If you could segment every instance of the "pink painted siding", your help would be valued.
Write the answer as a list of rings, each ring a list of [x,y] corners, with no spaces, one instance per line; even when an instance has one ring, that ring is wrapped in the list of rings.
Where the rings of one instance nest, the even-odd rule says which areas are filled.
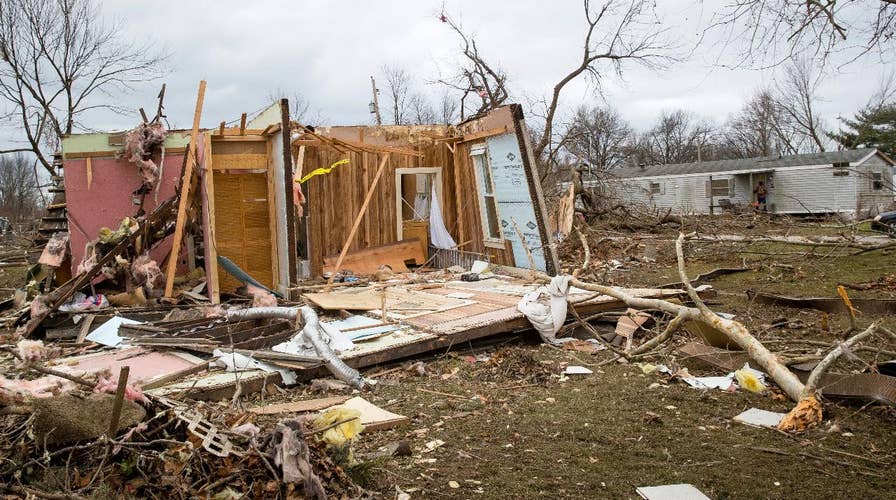
[[[64,172],[73,274],[83,257],[86,243],[95,238],[102,227],[116,229],[123,217],[135,215],[139,207],[132,202],[135,197],[132,193],[140,187],[142,180],[135,166],[124,159],[106,158],[92,158],[92,182],[88,189],[86,159],[66,159],[64,165]],[[174,195],[181,173],[183,154],[165,156],[163,177],[159,187],[158,199],[159,203]],[[158,244],[151,254],[160,264],[170,250],[170,240]],[[157,206],[155,192],[146,195],[144,209],[149,214]]]

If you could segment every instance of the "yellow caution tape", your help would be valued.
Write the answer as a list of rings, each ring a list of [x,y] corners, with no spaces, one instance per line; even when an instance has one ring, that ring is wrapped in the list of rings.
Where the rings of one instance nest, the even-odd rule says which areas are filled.
[[[295,182],[304,183],[311,178],[318,175],[322,175],[330,173],[333,169],[339,166],[344,165],[349,163],[349,159],[344,159],[336,162],[332,164],[328,167],[324,167],[318,168],[314,170],[300,179]]]

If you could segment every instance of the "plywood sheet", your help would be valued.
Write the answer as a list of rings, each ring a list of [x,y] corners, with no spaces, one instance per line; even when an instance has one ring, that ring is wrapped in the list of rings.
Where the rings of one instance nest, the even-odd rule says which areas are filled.
[[[270,225],[267,175],[263,173],[231,173],[219,172],[214,175],[214,195],[216,239],[216,247],[218,255],[227,257],[259,282],[270,288],[274,288],[273,264],[271,252],[272,240]],[[239,282],[221,268],[219,274],[220,289],[225,292],[231,292],[240,286]],[[213,165],[218,165],[219,159],[226,156],[216,154],[213,158]]]
[[[403,272],[408,270],[404,262],[412,260],[421,266],[426,260],[426,256],[421,246],[420,239],[413,238],[386,245],[348,252],[345,257],[341,266],[342,270],[350,270],[357,275],[367,275],[376,273],[382,265],[389,265],[395,272]],[[332,272],[338,259],[338,255],[324,257],[324,272]]]

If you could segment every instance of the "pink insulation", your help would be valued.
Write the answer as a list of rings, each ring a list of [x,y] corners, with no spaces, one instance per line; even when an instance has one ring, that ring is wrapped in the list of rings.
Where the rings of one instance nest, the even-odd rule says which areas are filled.
[[[246,285],[248,295],[250,295],[253,299],[252,307],[275,307],[278,305],[276,297],[268,291],[249,284]]]
[[[118,380],[119,379],[105,376],[100,376],[93,392],[99,393],[116,394],[117,392]],[[140,402],[145,404],[149,404],[148,398],[144,395],[139,387],[131,384],[126,384],[125,389],[124,398],[129,401],[136,402]]]
[[[166,135],[166,130],[161,123],[144,124],[139,125],[128,133],[125,139],[125,154],[128,160],[136,165],[144,183],[150,186],[155,186],[158,180],[159,168],[151,157],[162,144]]]
[[[147,252],[135,259],[132,266],[132,274],[137,284],[146,286],[149,291],[165,287],[165,277],[156,261],[152,259]]]

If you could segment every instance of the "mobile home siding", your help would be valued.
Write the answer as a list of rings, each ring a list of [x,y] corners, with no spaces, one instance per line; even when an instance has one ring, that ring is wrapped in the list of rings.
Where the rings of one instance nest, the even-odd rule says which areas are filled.
[[[862,217],[867,216],[873,216],[888,209],[893,203],[893,183],[892,167],[880,156],[874,155],[859,166],[853,168],[851,174],[856,177],[855,181],[857,197],[857,209]],[[873,189],[873,177],[875,173],[880,174],[883,185],[879,190]]]
[[[850,214],[855,213],[856,207],[855,183],[856,177],[851,171],[849,176],[835,176],[831,164],[812,168],[782,169],[774,171],[774,182],[769,191],[769,211],[776,213],[830,213],[837,212]]]

